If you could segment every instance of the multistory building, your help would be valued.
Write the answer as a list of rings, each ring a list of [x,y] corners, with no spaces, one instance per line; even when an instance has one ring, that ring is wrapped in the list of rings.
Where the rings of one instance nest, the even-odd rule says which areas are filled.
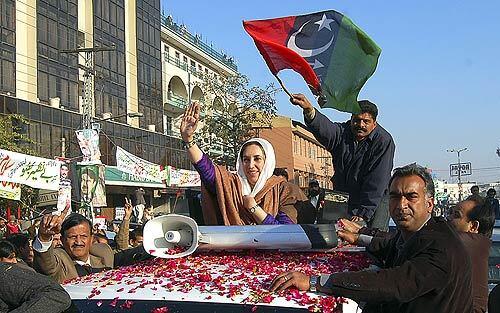
[[[160,0],[1,0],[0,8],[0,113],[5,114],[17,113],[25,116],[30,122],[22,128],[35,143],[32,147],[39,156],[50,158],[58,157],[75,158],[81,155],[74,131],[82,128],[82,113],[85,65],[83,54],[66,52],[80,48],[108,47],[114,50],[94,53],[94,72],[91,116],[101,129],[100,144],[103,164],[115,165],[114,146],[120,146],[139,157],[158,164],[187,169],[191,168],[177,131],[179,118],[189,101],[195,99],[207,101],[197,84],[204,73],[215,73],[219,75],[231,75],[238,71],[233,60],[209,45],[198,35],[191,34],[185,26],[176,24],[171,17],[161,16]],[[129,117],[127,113],[142,113],[143,117]],[[103,118],[111,116],[115,118],[99,122]]]

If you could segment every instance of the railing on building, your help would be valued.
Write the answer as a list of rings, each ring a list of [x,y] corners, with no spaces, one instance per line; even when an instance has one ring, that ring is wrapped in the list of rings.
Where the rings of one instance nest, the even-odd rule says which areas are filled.
[[[216,50],[208,44],[202,41],[199,35],[192,35],[187,29],[185,25],[179,25],[173,21],[172,16],[166,16],[162,15],[161,19],[162,25],[166,27],[177,34],[190,43],[194,45],[204,52],[208,54],[208,55],[224,64],[233,70],[237,72],[237,66],[234,62],[233,58],[228,56],[224,53],[220,52]]]
[[[177,95],[170,91],[169,91],[167,96],[169,104],[176,107],[180,109],[185,109],[187,105],[188,100],[181,96]]]
[[[201,79],[203,78],[203,74],[201,71],[197,71],[195,67],[190,66],[185,62],[181,62],[179,58],[171,57],[166,53],[164,53],[164,60],[168,63],[173,65],[187,72],[189,72],[195,76]]]

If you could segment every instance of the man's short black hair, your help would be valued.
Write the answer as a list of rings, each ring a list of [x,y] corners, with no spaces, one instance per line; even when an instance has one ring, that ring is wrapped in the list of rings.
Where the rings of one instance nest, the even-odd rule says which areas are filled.
[[[100,232],[96,232],[92,235],[95,237],[101,238],[109,241],[106,235],[107,234],[104,234]]]
[[[404,166],[395,169],[391,178],[389,182],[389,188],[395,178],[406,177],[415,175],[420,177],[424,181],[425,185],[425,191],[428,197],[434,197],[435,193],[435,188],[433,180],[430,174],[427,169],[415,163]]]
[[[319,186],[319,181],[315,179],[311,179],[313,180],[310,180],[309,185],[310,186]]]
[[[88,224],[90,231],[91,235],[92,233],[92,224],[87,218],[80,214],[76,213],[72,213],[64,220],[61,226],[61,236],[64,237],[65,233],[68,229],[81,224],[86,223]]]
[[[487,195],[492,194],[492,195],[496,195],[496,190],[493,188],[489,188],[487,192]]]
[[[495,222],[495,214],[493,206],[487,201],[482,201],[480,202],[475,202],[473,209],[468,212],[467,217],[470,221],[478,221],[479,225],[478,232],[490,238],[491,238]],[[474,201],[473,199],[469,201]]]
[[[362,101],[358,101],[361,111],[361,114],[365,113],[369,113],[375,121],[377,118],[378,114],[378,110],[377,105],[368,100],[360,100]]]
[[[30,243],[30,239],[28,235],[23,233],[15,233],[17,234],[12,234],[7,237],[6,240],[10,242],[15,248],[15,251],[17,256],[21,256],[21,251],[19,250],[26,248]]]
[[[139,227],[130,232],[129,237],[130,240],[137,240],[137,237],[141,236],[142,238],[143,236],[143,231],[142,227]]]
[[[288,182],[289,178],[288,173],[286,169],[287,168],[275,168],[273,172],[273,175],[279,176],[283,176]]]
[[[481,205],[485,202],[483,197],[482,197],[479,195],[469,195],[466,199],[467,201],[471,201],[475,202],[475,205]]]
[[[17,254],[15,246],[10,242],[6,240],[2,240],[1,242],[0,240],[0,258],[9,258],[13,255],[11,254]]]

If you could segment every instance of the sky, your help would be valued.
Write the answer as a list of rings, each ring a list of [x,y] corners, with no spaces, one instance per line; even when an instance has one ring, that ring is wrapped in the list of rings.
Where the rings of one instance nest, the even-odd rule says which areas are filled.
[[[457,182],[449,176],[449,163],[457,163],[457,153],[448,153],[446,149],[468,148],[461,155],[461,162],[471,162],[473,175],[463,177],[463,181],[483,183],[500,181],[500,158],[495,152],[500,143],[500,1],[493,0],[475,1],[456,0],[452,1],[383,1],[375,0],[303,1],[281,0],[223,1],[219,0],[199,1],[161,0],[163,13],[172,15],[175,21],[186,25],[191,33],[199,33],[215,46],[236,59],[239,71],[249,77],[253,85],[265,86],[270,83],[277,84],[251,39],[242,28],[242,20],[262,19],[303,14],[332,9],[346,15],[372,38],[382,49],[377,70],[361,91],[359,99],[368,99],[377,104],[379,108],[378,123],[391,133],[396,144],[395,167],[415,162],[431,168],[437,177],[452,182]],[[312,96],[303,80],[298,74],[287,70],[278,74],[292,93],[304,93],[313,101]],[[301,109],[290,104],[284,91],[276,95],[278,113],[302,121]],[[327,108],[320,110],[333,121],[346,121],[351,115]]]

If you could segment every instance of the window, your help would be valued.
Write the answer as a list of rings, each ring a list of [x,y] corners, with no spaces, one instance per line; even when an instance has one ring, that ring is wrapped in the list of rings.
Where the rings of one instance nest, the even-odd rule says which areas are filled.
[[[165,48],[164,56],[164,60],[168,62],[169,56],[169,48],[168,46],[164,46]]]
[[[84,34],[78,31],[77,18],[75,10],[77,3],[73,0],[59,0],[57,1],[37,0],[37,38],[38,86],[37,95],[40,100],[47,102],[52,97],[59,97],[62,105],[66,108],[74,110],[79,110],[78,96],[76,92],[72,92],[73,86],[78,83],[78,60],[77,56],[68,54],[60,53],[60,50],[75,48],[77,44],[84,45]]]
[[[15,0],[2,0],[0,3],[0,40],[1,44],[0,51],[0,92],[8,93],[11,95],[15,95],[16,88],[15,73],[15,67],[16,63],[15,56],[15,18],[16,20]]]
[[[162,45],[160,37],[160,10],[153,4],[158,0],[144,0],[135,2],[137,14],[136,21],[137,28],[142,30],[142,37],[137,39],[138,70],[139,70],[138,82],[139,110],[144,113],[144,117],[139,120],[140,127],[144,128],[148,125],[155,125],[158,132],[163,132],[164,126],[163,117],[161,67],[162,57],[167,63],[169,60],[169,47],[163,44],[164,50],[163,57],[161,51]],[[175,61],[180,63],[180,53],[175,50]]]
[[[111,52],[101,52],[95,54],[95,67],[97,74],[94,85],[95,109],[96,115],[101,115],[105,112],[111,112],[114,116],[126,113],[126,96],[125,43],[125,35],[123,21],[124,12],[124,0],[112,1],[105,0],[93,1],[94,13],[94,46],[115,46],[115,51]],[[115,120],[122,123],[126,123],[126,116]],[[138,76],[142,74],[138,66]],[[136,30],[140,31],[140,25]]]
[[[175,51],[175,57],[176,59],[180,59],[180,53],[177,51]]]

